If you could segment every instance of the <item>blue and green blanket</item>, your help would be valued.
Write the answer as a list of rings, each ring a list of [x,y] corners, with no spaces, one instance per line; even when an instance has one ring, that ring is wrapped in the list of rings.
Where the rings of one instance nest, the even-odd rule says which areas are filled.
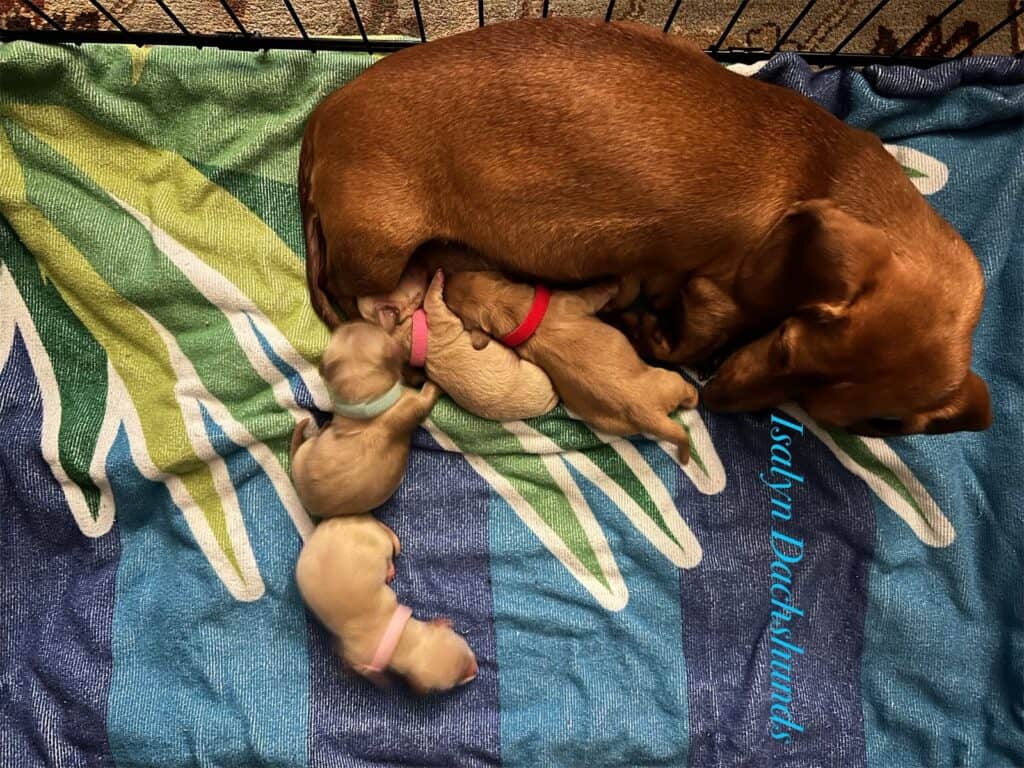
[[[988,293],[975,341],[975,367],[992,387],[996,423],[986,433],[876,440],[823,429],[796,408],[745,416],[685,413],[695,452],[684,468],[664,445],[599,436],[560,410],[543,419],[501,425],[480,420],[443,400],[417,435],[405,483],[379,514],[404,542],[394,587],[419,616],[450,615],[476,651],[482,671],[473,685],[427,700],[344,676],[322,630],[303,608],[292,577],[296,555],[311,526],[288,480],[287,441],[297,420],[330,404],[315,367],[328,334],[308,305],[295,177],[302,126],[317,101],[373,63],[369,56],[116,47],[55,48],[15,42],[0,51],[0,766],[187,766],[311,768],[343,766],[610,766],[1007,767],[1024,765],[1024,109],[1024,62],[992,59],[955,62],[925,73],[904,69],[812,72],[793,56],[778,57],[754,75],[806,93],[852,124],[879,133],[932,204],[964,234],[984,266]]]

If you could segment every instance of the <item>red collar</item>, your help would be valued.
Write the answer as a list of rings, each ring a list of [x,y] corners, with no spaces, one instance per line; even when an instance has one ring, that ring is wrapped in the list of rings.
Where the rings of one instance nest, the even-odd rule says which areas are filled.
[[[531,306],[525,318],[519,326],[501,338],[501,342],[506,346],[512,348],[519,346],[531,338],[541,323],[548,308],[551,296],[550,290],[542,285],[537,285]]]

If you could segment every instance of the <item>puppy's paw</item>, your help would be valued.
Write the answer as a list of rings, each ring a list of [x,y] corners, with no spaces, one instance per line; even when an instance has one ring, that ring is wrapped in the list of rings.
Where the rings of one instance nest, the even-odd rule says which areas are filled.
[[[432,314],[436,314],[442,307],[446,308],[443,298],[444,276],[443,271],[439,269],[436,272],[429,285],[424,300],[423,305],[429,317]]]
[[[684,380],[681,387],[680,395],[677,402],[677,408],[687,410],[695,408],[698,404],[699,400],[699,394],[697,389],[692,385]]]
[[[421,396],[432,404],[437,402],[441,395],[442,391],[439,386],[432,381],[426,379],[420,391]]]
[[[680,463],[685,465],[689,462],[691,453],[690,445],[688,439],[679,441],[676,445],[678,459]]]

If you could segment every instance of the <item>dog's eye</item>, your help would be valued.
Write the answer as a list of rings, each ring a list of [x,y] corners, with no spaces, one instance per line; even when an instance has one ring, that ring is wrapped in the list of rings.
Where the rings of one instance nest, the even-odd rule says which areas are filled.
[[[877,431],[885,433],[893,433],[902,431],[903,427],[903,423],[902,419],[894,417],[878,417],[866,420],[866,424]]]

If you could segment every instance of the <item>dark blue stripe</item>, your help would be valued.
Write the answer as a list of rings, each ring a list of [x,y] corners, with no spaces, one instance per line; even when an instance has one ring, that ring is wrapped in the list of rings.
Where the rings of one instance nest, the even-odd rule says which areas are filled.
[[[848,69],[813,70],[798,54],[789,52],[776,55],[756,74],[757,78],[793,89],[814,100],[840,118],[845,118],[850,109],[850,92],[853,83],[862,77],[867,80],[878,95],[892,97],[927,98],[941,96],[962,85],[1010,85],[1024,83],[1024,59],[1001,56],[977,56],[954,60],[926,69],[908,66],[889,66],[873,65],[864,69],[862,73]]]
[[[498,678],[488,542],[489,488],[468,466],[461,456],[433,450],[415,449],[404,482],[395,498],[379,511],[378,517],[398,534],[404,550],[396,562],[396,579],[393,585],[401,601],[413,607],[416,618],[450,616],[476,653],[481,672],[473,683],[446,695],[422,699],[414,697],[403,685],[381,692],[363,680],[342,675],[337,658],[329,649],[325,631],[310,618],[310,768],[350,766],[435,766],[451,768],[500,765],[500,728]],[[420,431],[416,439],[420,446],[437,448]]]
[[[770,518],[768,489],[759,482],[759,474],[770,466],[770,439],[767,418],[709,416],[709,427],[729,479],[722,494],[704,497],[691,489],[680,504],[704,549],[704,560],[697,569],[681,572],[683,632],[688,675],[690,726],[690,764],[699,768],[749,766],[852,767],[865,765],[865,743],[860,690],[861,656],[867,596],[867,563],[873,552],[874,512],[865,484],[839,467],[831,453],[810,435],[793,439],[794,471],[807,479],[794,493],[793,520],[777,529],[806,542],[803,560],[794,567],[795,601],[807,615],[792,622],[796,644],[806,649],[793,666],[793,712],[804,731],[787,743],[772,742],[769,725],[771,697],[770,586]]]
[[[62,492],[40,450],[42,415],[41,397],[20,331],[16,331],[13,347],[0,380],[0,564],[0,766],[113,766],[105,721],[112,669],[111,636],[115,579],[121,550],[116,527],[100,538],[85,538],[75,523]]]

